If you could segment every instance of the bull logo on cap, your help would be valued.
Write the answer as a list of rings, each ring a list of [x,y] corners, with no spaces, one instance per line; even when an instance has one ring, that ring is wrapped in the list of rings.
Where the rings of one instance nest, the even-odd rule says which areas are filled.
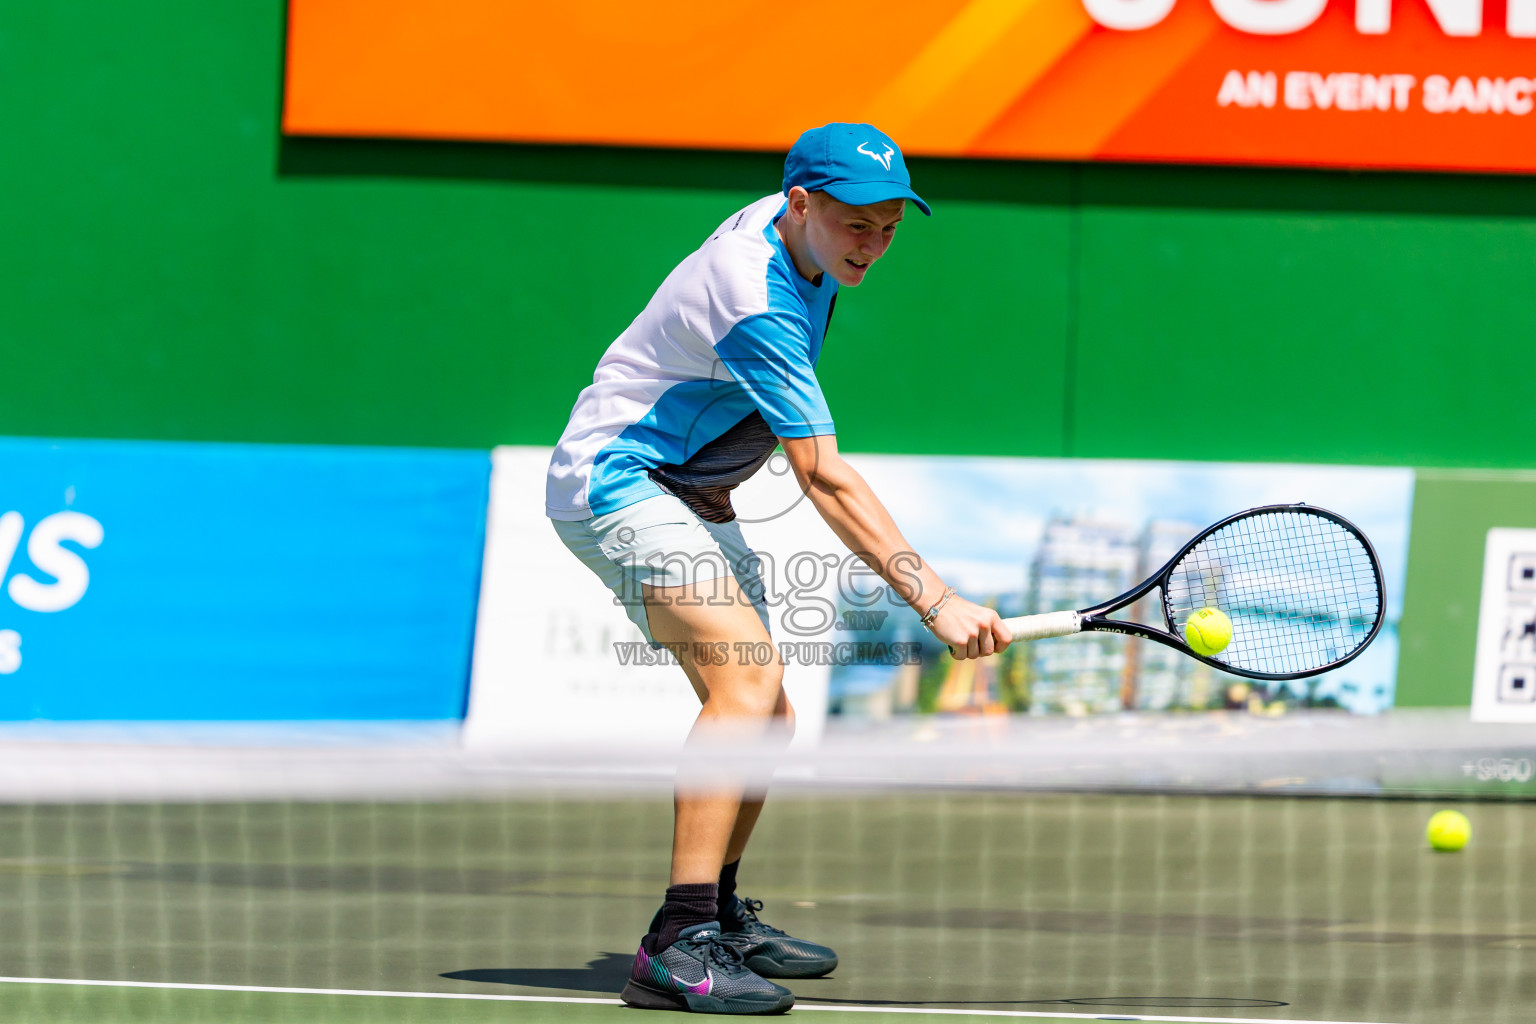
[[[869,157],[882,165],[886,171],[890,170],[892,157],[895,151],[893,147],[889,145],[885,145],[885,150],[883,154],[873,152],[865,148],[867,142],[859,144],[856,151]]]

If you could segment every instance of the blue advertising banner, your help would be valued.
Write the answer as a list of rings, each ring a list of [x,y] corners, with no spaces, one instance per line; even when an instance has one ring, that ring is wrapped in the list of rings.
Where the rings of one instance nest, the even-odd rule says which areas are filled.
[[[216,444],[0,439],[0,719],[131,720],[452,719],[464,714],[488,496],[489,458],[484,452]]]

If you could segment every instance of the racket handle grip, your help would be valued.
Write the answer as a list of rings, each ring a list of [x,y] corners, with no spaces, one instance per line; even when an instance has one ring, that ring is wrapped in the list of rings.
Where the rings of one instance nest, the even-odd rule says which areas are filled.
[[[1081,614],[1075,610],[1064,611],[1009,618],[1004,619],[1003,623],[1011,632],[1015,641],[1029,641],[1075,634],[1081,631]]]

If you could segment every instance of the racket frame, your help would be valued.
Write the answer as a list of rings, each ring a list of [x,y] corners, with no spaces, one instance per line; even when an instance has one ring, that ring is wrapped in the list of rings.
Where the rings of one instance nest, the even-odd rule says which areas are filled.
[[[1353,660],[1374,640],[1385,619],[1385,593],[1380,563],[1373,545],[1360,529],[1342,515],[1303,503],[1259,506],[1234,514],[1206,528],[1188,542],[1155,573],[1132,589],[1106,602],[1078,611],[1078,630],[1053,631],[1045,635],[1067,635],[1071,632],[1110,632],[1147,639],[1167,646],[1230,675],[1263,680],[1288,680],[1308,677],[1335,669]],[[1361,543],[1367,553],[1375,579],[1378,596],[1377,616],[1368,635],[1345,657],[1320,667],[1296,672],[1273,673],[1239,668],[1194,651],[1176,631],[1166,585],[1175,568],[1199,543],[1232,523],[1269,513],[1302,513],[1329,520],[1341,526]],[[1135,604],[1155,589],[1159,589],[1166,630],[1139,622],[1108,618],[1109,614]],[[1025,616],[1011,622],[1039,618],[1035,616]],[[1055,617],[1074,613],[1043,613]]]

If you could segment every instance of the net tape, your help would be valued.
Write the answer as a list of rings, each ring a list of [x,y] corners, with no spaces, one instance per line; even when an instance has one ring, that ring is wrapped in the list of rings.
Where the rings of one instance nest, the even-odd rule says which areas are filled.
[[[1233,641],[1213,660],[1249,671],[1276,674],[1312,672],[1347,658],[1368,641],[1381,613],[1381,596],[1374,561],[1359,536],[1330,518],[1308,512],[1284,511],[1248,516],[1225,525],[1197,544],[1171,571],[1164,593],[1169,618],[1180,636],[1188,616],[1202,608],[1217,608],[1229,616],[1233,625]]]

